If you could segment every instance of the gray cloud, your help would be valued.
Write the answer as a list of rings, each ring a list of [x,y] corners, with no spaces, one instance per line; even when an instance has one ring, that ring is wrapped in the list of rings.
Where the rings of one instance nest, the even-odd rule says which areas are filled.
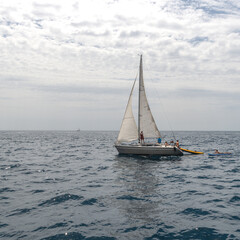
[[[2,19],[4,20],[0,20],[0,25],[7,26],[12,27],[10,28],[17,26],[21,24],[22,23],[20,23],[16,21],[9,20],[5,18]]]
[[[189,40],[190,43],[194,45],[200,44],[200,43],[204,42],[208,42],[209,40],[210,39],[206,36],[197,36]]]
[[[123,31],[121,32],[119,37],[122,38],[136,38],[140,37],[144,35],[144,33],[140,31],[131,31],[129,32]]]
[[[227,102],[228,106],[239,106],[239,96],[238,92],[240,71],[239,13],[240,2],[236,0],[222,1],[215,0],[185,1],[130,1],[127,6],[122,2],[96,1],[96,8],[92,8],[90,1],[80,1],[70,0],[70,2],[42,3],[36,1],[11,4],[6,1],[1,4],[0,11],[0,40],[1,96],[4,100],[6,109],[9,109],[7,99],[17,95],[24,104],[28,100],[31,106],[31,98],[35,98],[35,94],[39,97],[37,101],[51,104],[54,95],[54,103],[60,110],[66,99],[78,101],[83,101],[87,108],[89,99],[101,99],[106,109],[112,109],[116,106],[123,108],[131,87],[131,77],[135,77],[138,67],[138,54],[143,52],[144,68],[144,76],[148,79],[154,79],[155,88],[167,99],[167,103],[175,100],[189,103],[193,109],[196,104],[207,104],[207,100],[213,99],[221,103]],[[12,101],[9,105],[19,107],[19,101]],[[190,120],[181,115],[186,123]],[[152,99],[150,84],[149,95]],[[106,117],[112,113],[105,112]],[[112,122],[105,123],[111,127]],[[131,5],[136,11],[129,9]],[[62,101],[59,105],[57,100]]]
[[[84,85],[79,84],[77,85],[70,83],[72,84],[49,84],[51,83],[40,84],[29,77],[25,76],[20,77],[16,76],[0,76],[0,81],[2,85],[2,88],[7,89],[5,88],[11,87],[12,89],[16,88],[20,90],[21,89],[39,91],[39,92],[54,93],[61,94],[59,93],[70,94],[81,94],[108,95],[127,95],[129,91],[126,87],[123,87],[117,88],[113,86],[105,86],[102,84],[97,84],[97,86],[84,84]],[[133,79],[114,78],[115,81],[128,82],[128,81],[133,82]]]
[[[42,25],[43,20],[41,19],[34,19],[32,20],[34,24],[35,24],[37,28],[42,29],[43,29],[43,23]]]
[[[127,95],[126,93],[127,89],[123,88],[117,89],[115,87],[111,87],[99,86],[98,87],[92,86],[85,86],[75,85],[75,86],[71,84],[72,85],[34,85],[29,87],[33,90],[47,92],[57,93],[76,94],[82,94],[107,95],[116,95],[114,94],[121,95]]]
[[[42,4],[35,2],[34,1],[32,5],[33,7],[32,13],[35,17],[37,16],[39,18],[52,18],[52,20],[53,20],[55,16],[55,12],[60,10],[61,8],[61,6],[60,5],[50,4]]]
[[[97,37],[106,37],[110,35],[110,32],[107,30],[103,32],[96,32],[87,30],[85,31],[81,31],[77,34],[83,35]]]
[[[76,28],[81,27],[99,27],[103,24],[99,21],[91,21],[93,22],[89,21],[82,21],[80,22],[73,22],[70,24],[74,27],[78,27]]]
[[[220,15],[225,15],[230,14],[234,12],[239,12],[240,7],[239,2],[235,1],[221,1],[217,0],[211,1],[206,2],[206,1],[190,0],[192,1],[186,0],[181,0],[183,8],[190,7],[194,9],[201,10],[210,16]]]
[[[161,29],[165,28],[166,29],[176,30],[183,29],[183,26],[180,24],[176,22],[172,22],[163,20],[161,20],[157,22],[157,27]]]
[[[54,13],[48,12],[50,11],[42,10],[37,9],[37,10],[32,11],[32,14],[37,17],[40,18],[44,18],[48,17],[49,18],[54,17]]]
[[[38,9],[47,9],[52,8],[56,10],[60,10],[61,8],[61,6],[56,4],[45,4],[34,2],[33,3],[33,7],[37,8]]]
[[[192,99],[197,98],[213,98],[228,99],[239,100],[239,105],[240,103],[240,91],[238,92],[231,92],[219,90],[214,90],[195,88],[182,88],[178,89],[173,93],[177,95],[175,96]]]

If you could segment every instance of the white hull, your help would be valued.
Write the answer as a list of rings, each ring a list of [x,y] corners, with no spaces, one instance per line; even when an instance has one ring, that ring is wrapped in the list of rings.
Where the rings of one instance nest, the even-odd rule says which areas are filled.
[[[157,145],[150,145],[152,146],[146,145],[118,145],[116,144],[115,146],[120,154],[124,154],[143,155],[149,155],[168,156],[182,156],[183,154],[183,153],[179,148],[172,146]]]

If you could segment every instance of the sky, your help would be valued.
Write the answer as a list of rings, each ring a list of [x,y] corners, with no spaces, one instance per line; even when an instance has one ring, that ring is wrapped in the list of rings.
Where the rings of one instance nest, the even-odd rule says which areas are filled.
[[[143,63],[145,87],[151,109],[159,130],[203,130],[240,131],[240,0],[78,0],[40,0],[9,0],[0,2],[0,130],[119,130],[131,88],[139,67],[139,54],[143,54]]]

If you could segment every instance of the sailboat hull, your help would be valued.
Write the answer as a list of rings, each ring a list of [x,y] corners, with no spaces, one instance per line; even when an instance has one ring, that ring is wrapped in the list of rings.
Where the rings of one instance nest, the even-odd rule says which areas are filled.
[[[167,156],[182,156],[183,154],[183,153],[179,148],[172,146],[165,146],[167,147],[160,145],[145,146],[143,145],[115,145],[116,149],[118,150],[119,154],[138,155],[148,155]]]

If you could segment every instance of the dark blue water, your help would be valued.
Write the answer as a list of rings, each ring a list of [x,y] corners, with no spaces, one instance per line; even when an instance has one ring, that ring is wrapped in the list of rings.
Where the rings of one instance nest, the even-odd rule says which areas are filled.
[[[194,150],[204,151],[205,155],[188,155],[181,157],[177,157],[156,159],[152,158],[119,156],[113,145],[118,132],[89,132],[85,131],[77,132],[7,132],[1,131],[0,136],[0,239],[134,239],[240,239],[240,156],[239,152],[240,138],[240,132],[176,132],[176,138],[180,139],[181,146]],[[227,156],[208,157],[208,153],[212,153],[216,147],[220,151],[230,151],[233,155]],[[162,134],[170,141],[170,131]]]

